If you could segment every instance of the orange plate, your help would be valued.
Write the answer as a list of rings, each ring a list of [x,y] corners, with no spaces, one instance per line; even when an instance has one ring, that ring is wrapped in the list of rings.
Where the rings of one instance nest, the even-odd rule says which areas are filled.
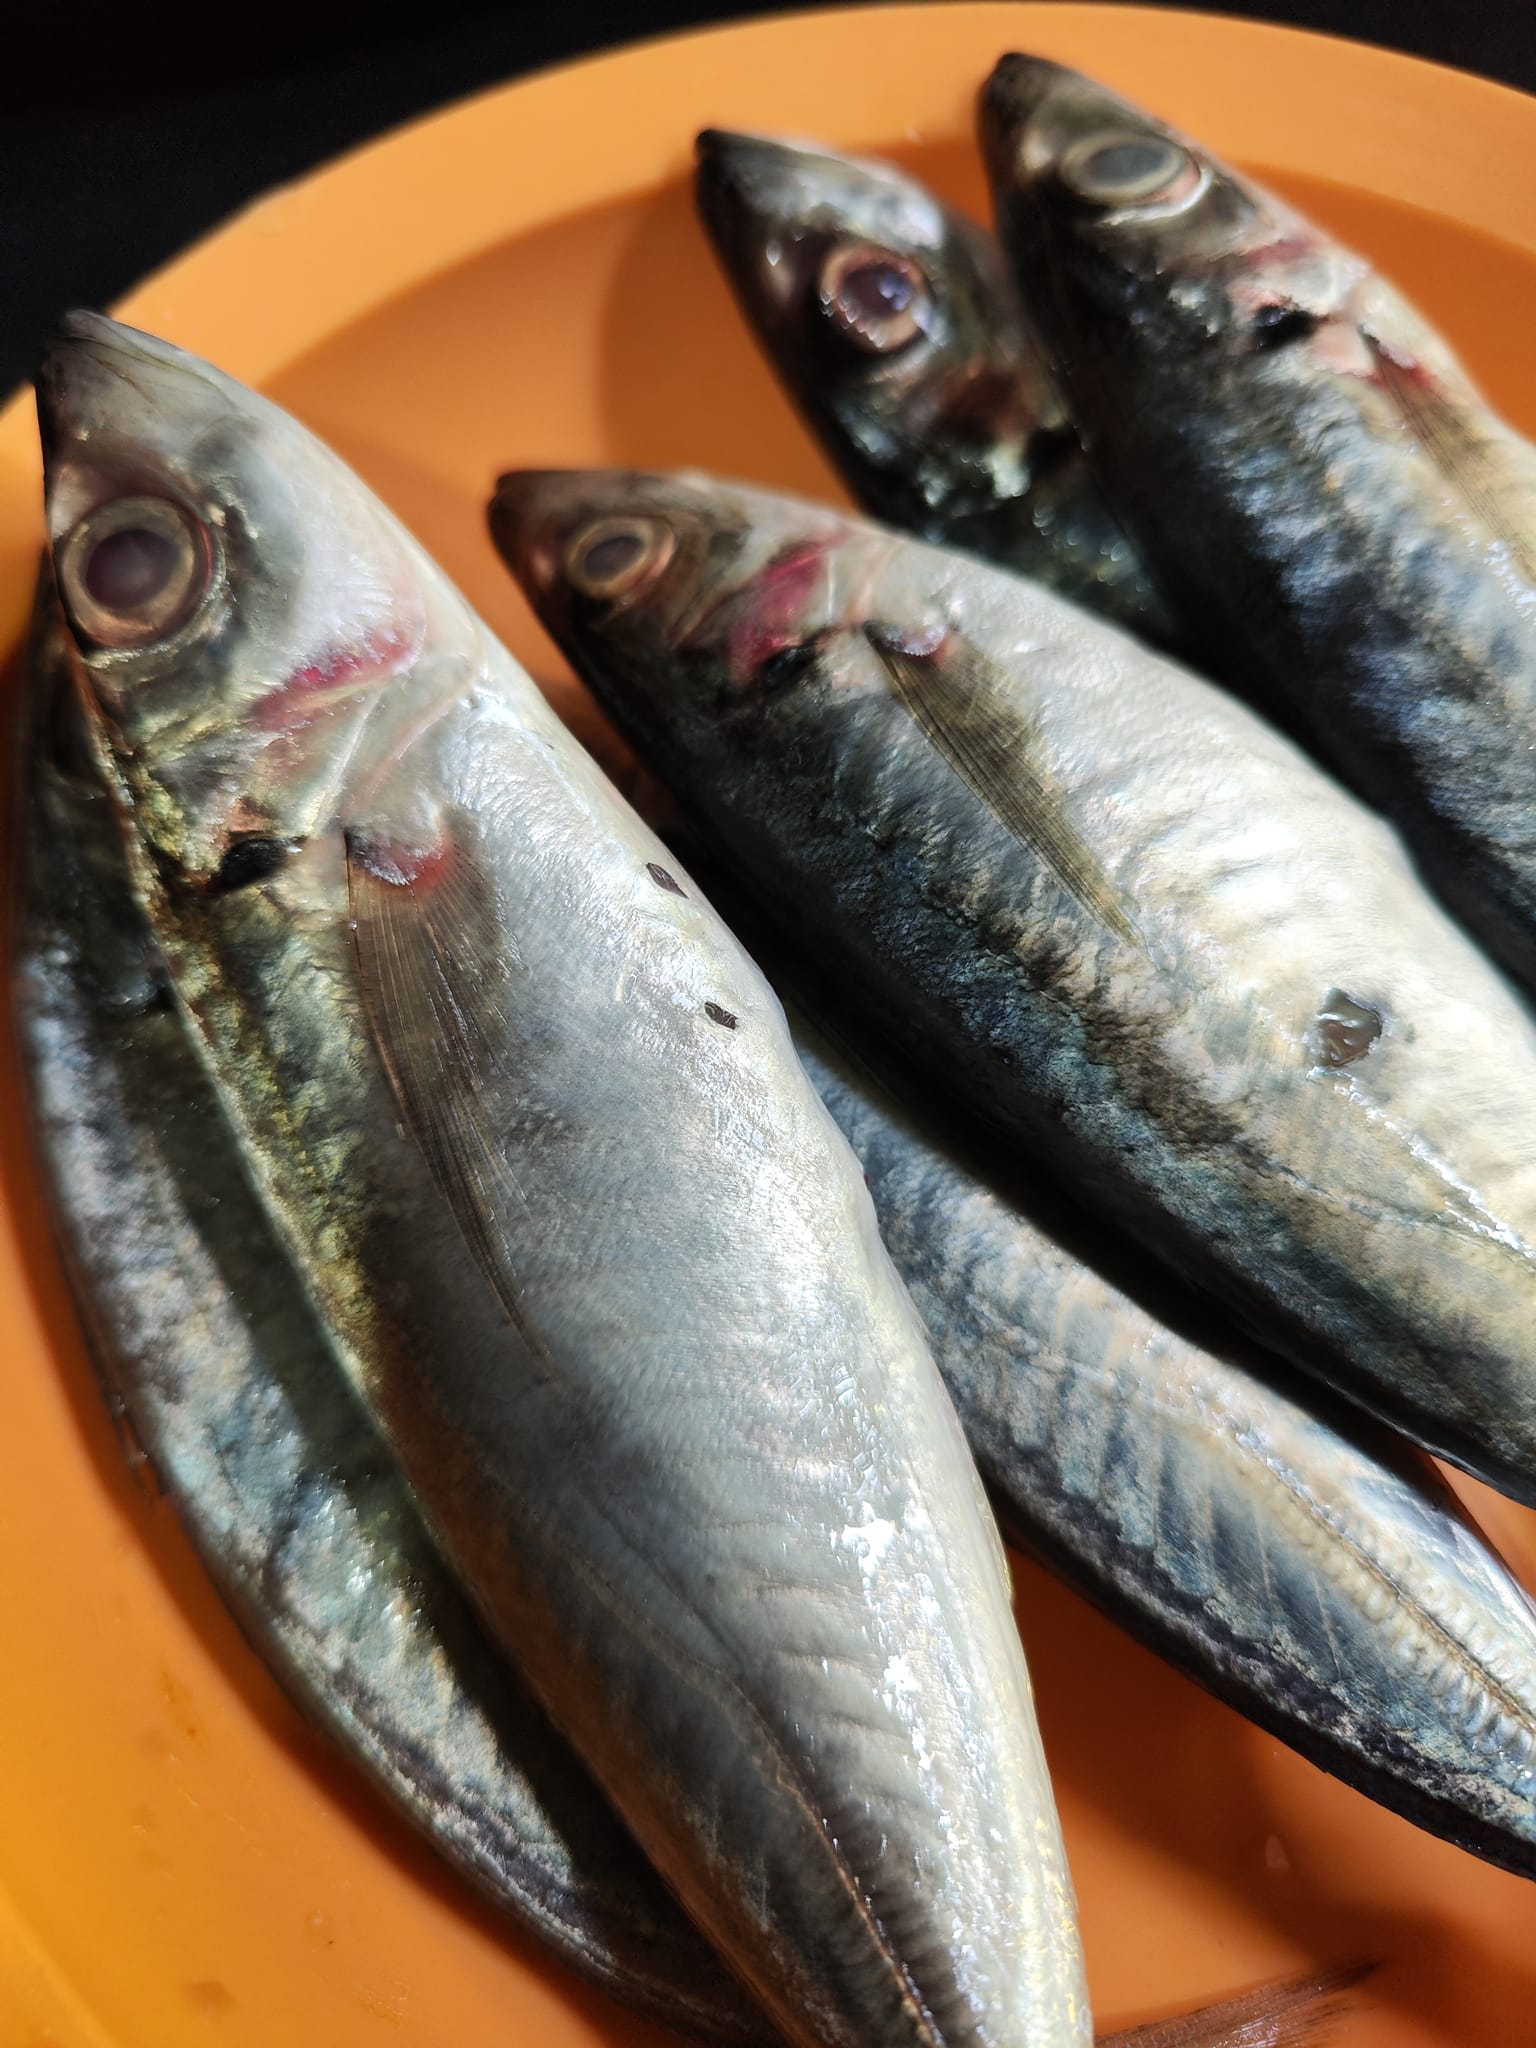
[[[702,124],[759,127],[899,156],[963,203],[983,203],[968,135],[974,86],[1004,48],[1024,46],[1090,69],[1251,166],[1399,278],[1454,340],[1499,406],[1531,432],[1530,338],[1536,323],[1536,103],[1495,86],[1363,47],[1236,21],[1103,6],[954,5],[799,16],[644,46],[490,94],[396,135],[261,203],[138,290],[119,311],[267,389],[337,447],[378,488],[538,673],[559,671],[484,539],[482,507],[497,468],[518,462],[695,464],[819,493],[835,488],[754,355],[689,215],[691,134]],[[131,1478],[97,1396],[39,1212],[11,1060],[0,1071],[0,1616],[0,2048],[183,2048],[183,2044],[662,2045],[663,2038],[583,1987],[481,1908],[287,1705],[213,1597],[170,1512]],[[1029,1565],[1018,1566],[1018,1600],[1079,1889],[1097,2015],[1119,2025],[1318,1961],[1383,1960],[1346,2038],[1357,2048],[1526,2042],[1536,2027],[1536,1891],[1422,1835],[1316,1771],[1181,1680]],[[31,406],[19,398],[0,421],[0,647],[20,630],[40,531]],[[1489,1528],[1536,1583],[1536,1521],[1480,1494]]]

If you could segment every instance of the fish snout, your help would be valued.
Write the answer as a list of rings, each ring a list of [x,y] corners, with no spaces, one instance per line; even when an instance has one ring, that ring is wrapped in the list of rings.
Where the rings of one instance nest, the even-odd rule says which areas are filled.
[[[816,195],[815,167],[826,161],[780,141],[741,132],[705,128],[696,139],[695,199],[700,218],[724,263],[738,283],[776,296],[783,266],[764,259],[770,245],[797,234],[808,206],[814,206]]]
[[[979,138],[991,179],[998,188],[1028,184],[1066,147],[1079,127],[1068,112],[1073,86],[1086,83],[1078,74],[1052,61],[1021,53],[1002,56],[981,90],[978,108]]]
[[[591,511],[590,480],[577,470],[512,470],[499,477],[487,513],[493,544],[541,615],[558,594],[564,557],[577,526]]]

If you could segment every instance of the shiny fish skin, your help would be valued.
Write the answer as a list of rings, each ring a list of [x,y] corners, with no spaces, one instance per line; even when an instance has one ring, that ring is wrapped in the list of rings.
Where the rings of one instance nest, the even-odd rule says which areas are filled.
[[[339,1372],[244,1177],[231,1138],[156,967],[150,934],[131,897],[118,831],[73,720],[72,685],[35,658],[24,691],[20,766],[27,834],[19,852],[13,996],[55,1231],[110,1402],[131,1430],[244,1631],[302,1713],[326,1729],[481,1892],[604,1989],[652,2017],[713,2042],[766,2044],[768,2028],[670,1898],[543,1712],[498,1657],[433,1547],[384,1442]]]
[[[1014,55],[1001,62],[983,96],[982,127],[1003,237],[1116,504],[1204,646],[1211,667],[1302,735],[1315,753],[1397,824],[1433,888],[1526,990],[1536,989],[1536,449],[1491,413],[1441,338],[1368,265],[1207,152],[1091,81],[1044,60]],[[1117,138],[1117,157],[1097,156],[1094,137]]]
[[[1173,1265],[1215,1293],[1260,1341],[1514,1496],[1536,1501],[1536,1031],[1508,988],[1422,891],[1393,835],[1240,704],[1024,580],[801,502],[706,480],[558,471],[505,478],[491,512],[494,534],[555,636],[634,746],[695,809],[757,898],[942,1083]],[[624,532],[633,542],[626,587],[593,578]]]
[[[762,2022],[666,1894],[584,1771],[496,1656],[438,1560],[386,1448],[338,1376],[242,1176],[229,1134],[161,983],[148,930],[133,902],[121,846],[59,671],[56,609],[44,591],[25,688],[17,758],[26,828],[16,863],[15,1003],[57,1233],[110,1399],[151,1462],[245,1632],[302,1710],[332,1733],[487,1896],[611,1993],[655,2018],[711,2042],[767,2042]],[[1151,2048],[1166,2038],[1237,2048],[1321,2038],[1342,1980],[1331,1971],[1100,2040],[1100,2048]],[[833,1103],[872,1106],[823,1050],[815,1054]]]
[[[1536,1877],[1536,1610],[1428,1462],[1370,1423],[1311,1412],[1270,1373],[1176,1334],[1048,1233],[999,1161],[958,1146],[801,1028],[802,1060],[865,1167],[886,1244],[918,1306],[1004,1530],[1169,1661],[1314,1761],[1410,1819],[1505,1867]]]
[[[603,1784],[667,1881],[794,2043],[837,2048],[1063,2048],[1090,2035],[1070,1889],[994,1526],[915,1314],[884,1255],[858,1168],[796,1062],[778,1004],[738,945],[592,767],[521,672],[361,484],[292,420],[180,351],[93,317],[71,316],[39,380],[55,563],[79,638],[110,597],[113,634],[155,623],[141,652],[79,652],[101,759],[132,809],[127,849],[178,996],[292,1258],[488,1625]]]
[[[713,129],[699,136],[696,190],[700,213],[753,334],[858,502],[871,513],[934,541],[965,547],[1030,576],[1160,644],[1176,645],[1182,633],[1169,604],[1093,478],[1058,383],[1032,339],[994,238],[891,165]],[[845,264],[870,259],[894,265],[900,287],[916,294],[904,320],[861,324],[855,339],[827,308]]]

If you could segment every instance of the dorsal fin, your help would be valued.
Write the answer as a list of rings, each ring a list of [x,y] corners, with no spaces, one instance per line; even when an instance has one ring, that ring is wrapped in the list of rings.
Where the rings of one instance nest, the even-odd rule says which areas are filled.
[[[447,1203],[466,1246],[514,1325],[537,1355],[545,1355],[522,1315],[507,1232],[527,1200],[489,1126],[488,1089],[504,1065],[511,1036],[506,1002],[519,966],[488,879],[469,850],[448,837],[425,854],[389,847],[349,833],[346,844],[349,903],[368,1025],[404,1123]]]
[[[1465,502],[1469,511],[1492,540],[1507,549],[1510,563],[1522,580],[1536,589],[1536,541],[1528,530],[1528,518],[1536,513],[1536,504],[1523,480],[1507,472],[1488,438],[1417,360],[1401,353],[1366,325],[1360,331],[1374,362],[1380,384],[1403,418],[1410,433]]]

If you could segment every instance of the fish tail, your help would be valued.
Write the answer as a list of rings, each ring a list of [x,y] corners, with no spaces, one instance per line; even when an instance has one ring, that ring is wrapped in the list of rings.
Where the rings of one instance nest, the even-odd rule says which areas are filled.
[[[1097,2037],[1096,2048],[1323,2048],[1350,2004],[1345,1994],[1378,1967],[1374,1962],[1355,1962],[1260,1985],[1249,1992],[1163,2020]]]

